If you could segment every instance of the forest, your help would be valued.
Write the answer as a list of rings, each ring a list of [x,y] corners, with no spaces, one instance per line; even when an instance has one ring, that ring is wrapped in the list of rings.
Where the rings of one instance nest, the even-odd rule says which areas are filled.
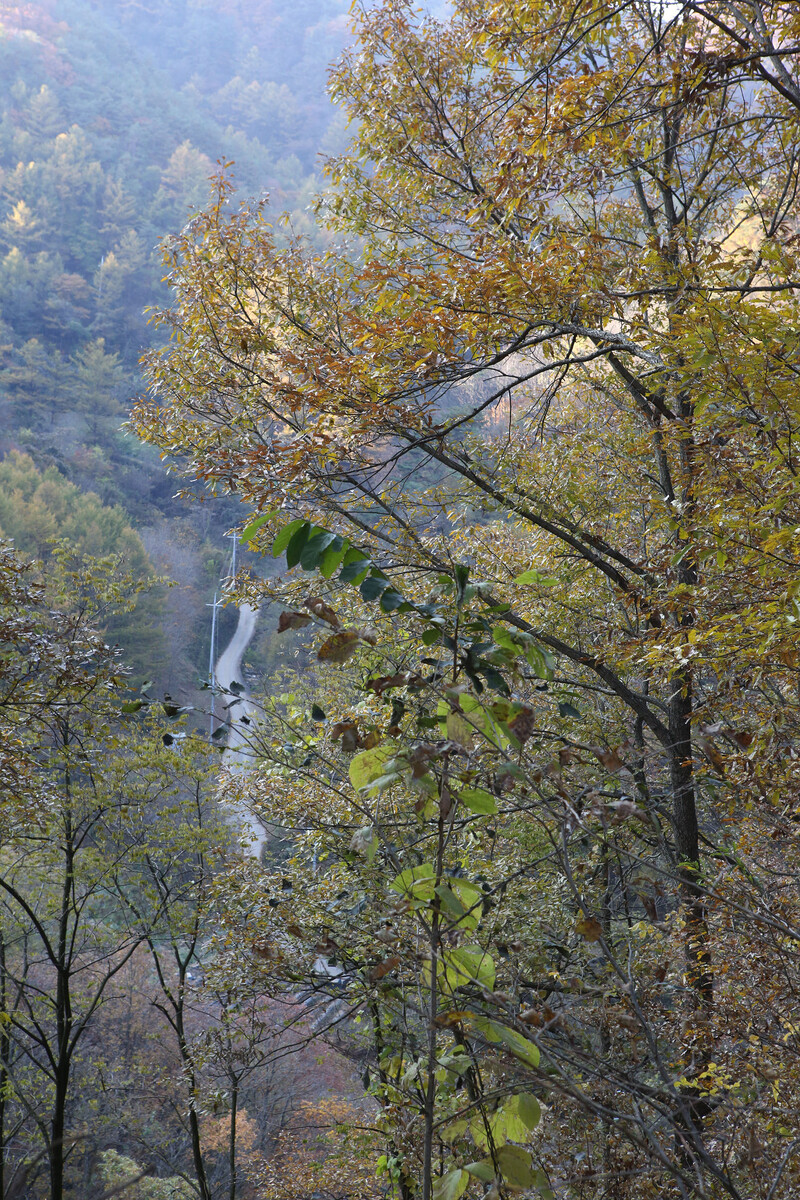
[[[0,561],[0,1200],[190,1200],[790,1200],[800,1192],[799,940],[800,470],[794,434],[800,371],[800,7],[791,0],[461,0],[425,9],[403,0],[335,4],[53,3],[3,9],[2,304]],[[260,612],[259,671],[209,690],[198,623],[225,564],[220,534],[234,534],[240,559],[225,595]]]

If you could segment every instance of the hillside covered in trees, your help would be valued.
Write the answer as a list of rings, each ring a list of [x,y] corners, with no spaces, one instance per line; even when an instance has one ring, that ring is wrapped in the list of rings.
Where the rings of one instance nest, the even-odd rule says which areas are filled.
[[[0,557],[0,1197],[70,1200],[116,1196],[250,1200],[793,1200],[800,1188],[800,947],[798,567],[800,8],[789,0],[456,1],[433,14],[398,0],[357,7],[354,34],[330,77],[351,141],[330,159],[320,199],[288,226],[260,196],[242,204],[238,175],[221,165],[208,204],[166,239],[164,297],[149,329],[146,382],[128,429],[188,482],[204,487],[263,569],[238,579],[241,599],[281,605],[270,633],[279,655],[260,687],[229,686],[219,728],[194,736],[190,707],[131,678],[104,632],[130,614],[148,571],[124,580],[103,539],[115,523],[134,558],[139,548],[121,510],[84,498],[55,465],[16,453],[3,464],[17,501],[0,508],[0,523],[33,548],[61,512],[83,540],[53,547],[33,566],[8,547]],[[175,74],[189,109],[215,122],[213,96],[252,94],[234,32],[241,27],[267,63],[282,10],[231,8],[216,33],[238,76]],[[193,35],[202,61],[201,7],[152,12],[125,6],[113,11],[120,28],[158,31],[165,56]],[[89,408],[42,414],[40,429],[112,429]],[[247,854],[242,812],[268,831],[262,855]],[[98,338],[53,358],[77,373]],[[237,751],[217,753],[233,724]]]
[[[167,575],[177,576],[201,602],[196,619],[205,624],[202,604],[222,569],[221,536],[236,517],[235,505],[206,518],[172,500],[176,489],[157,458],[120,429],[134,397],[143,388],[138,359],[155,338],[145,310],[166,300],[159,239],[182,228],[193,210],[205,205],[216,160],[235,161],[238,181],[245,194],[267,193],[305,229],[319,154],[338,148],[344,123],[325,95],[327,65],[347,37],[346,3],[213,5],[169,1],[155,5],[40,0],[29,5],[0,4],[0,454],[14,449],[31,455],[40,470],[54,468],[83,491],[93,490],[106,506],[122,506]],[[208,653],[198,629],[194,640],[176,648],[174,665],[154,664],[158,678],[186,685]],[[174,519],[167,533],[161,519]]]

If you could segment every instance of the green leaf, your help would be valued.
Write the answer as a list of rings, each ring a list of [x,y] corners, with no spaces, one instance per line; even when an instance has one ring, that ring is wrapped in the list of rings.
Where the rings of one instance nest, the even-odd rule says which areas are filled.
[[[454,569],[456,600],[457,604],[461,606],[465,599],[465,591],[469,574],[469,566],[464,564],[455,564]]]
[[[482,1017],[476,1017],[471,1019],[474,1025],[486,1038],[490,1043],[501,1043],[516,1057],[531,1067],[538,1067],[540,1059],[539,1051],[535,1044],[518,1032],[491,1019]]]
[[[383,774],[384,763],[395,754],[395,746],[391,743],[384,744],[362,752],[354,757],[350,764],[349,771],[350,782],[357,791],[367,787]]]
[[[325,552],[319,565],[319,571],[323,578],[327,579],[331,578],[344,557],[347,549],[348,541],[340,539],[341,545],[332,544]]]
[[[575,719],[581,719],[582,715],[579,710],[569,702],[558,701],[559,716],[563,718],[569,717]]]
[[[149,703],[146,699],[141,699],[141,698],[126,702],[121,705],[121,712],[125,714],[132,714],[138,712]]]
[[[472,747],[475,730],[470,722],[458,713],[452,711],[447,714],[446,721],[446,732],[449,739],[468,749]]]
[[[388,587],[383,593],[380,598],[380,607],[384,612],[389,613],[398,609],[406,602],[401,593],[392,587]]]
[[[304,548],[311,534],[312,527],[309,522],[303,522],[297,530],[293,533],[286,549],[286,556],[287,568],[291,569],[299,563]]]
[[[497,1145],[509,1141],[525,1143],[529,1140],[529,1133],[538,1123],[540,1112],[538,1103],[534,1097],[528,1094],[513,1095],[503,1104],[492,1121],[493,1137]]]
[[[458,794],[461,801],[469,810],[479,815],[494,815],[497,811],[497,803],[495,797],[484,789],[468,788],[462,788]]]
[[[528,1130],[532,1130],[538,1126],[541,1118],[541,1109],[538,1100],[532,1095],[528,1093],[521,1093],[516,1098],[518,1103],[517,1108],[521,1121],[524,1123]]]
[[[486,1183],[492,1183],[495,1178],[495,1168],[490,1158],[480,1161],[474,1162],[466,1165],[464,1169],[472,1176]]]
[[[342,568],[338,577],[340,582],[358,584],[371,565],[370,559],[360,550],[351,547],[345,554]]]
[[[522,1190],[535,1186],[537,1173],[533,1166],[530,1153],[517,1146],[505,1145],[498,1149],[496,1156],[497,1163],[503,1178],[507,1185],[516,1190]]]
[[[290,523],[278,532],[273,542],[271,552],[273,557],[279,557],[286,549],[291,539],[297,530],[306,524],[301,518]]]
[[[436,892],[440,899],[443,912],[455,924],[468,931],[472,931],[479,925],[482,915],[482,894],[479,888],[467,881],[451,879],[437,887]]]
[[[424,863],[416,866],[407,868],[395,877],[389,886],[404,895],[425,899],[432,899],[434,894],[435,870],[433,863]]]
[[[311,571],[316,569],[322,560],[324,553],[332,543],[341,541],[336,535],[326,531],[317,531],[310,536],[302,548],[299,560],[302,570]]]
[[[367,602],[377,600],[389,586],[389,581],[383,574],[373,570],[368,577],[364,579],[360,586],[360,591],[363,599]]]
[[[549,656],[540,646],[531,644],[526,647],[525,656],[529,664],[537,675],[541,678],[546,679],[552,678],[553,671],[551,661]]]
[[[551,587],[556,585],[558,581],[556,578],[547,575],[542,572],[535,569],[530,569],[516,577],[513,582],[520,585],[529,584],[537,584],[541,586]]]
[[[274,509],[267,513],[259,515],[249,524],[245,527],[240,536],[240,545],[246,545],[252,540],[256,533],[264,524],[278,516],[280,510]]]
[[[453,969],[458,977],[455,986],[462,986],[467,983],[476,982],[481,986],[490,990],[494,990],[496,975],[494,960],[479,945],[468,945],[452,950],[443,952],[443,957],[447,967]]]
[[[466,1170],[459,1168],[449,1172],[436,1181],[433,1190],[433,1200],[458,1200],[467,1188],[471,1177]]]

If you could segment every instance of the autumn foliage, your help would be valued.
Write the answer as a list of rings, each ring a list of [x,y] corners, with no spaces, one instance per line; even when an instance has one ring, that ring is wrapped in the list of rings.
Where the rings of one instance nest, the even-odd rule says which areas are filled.
[[[285,861],[266,875],[274,903],[250,914],[272,987],[290,986],[322,955],[339,969],[317,981],[329,999],[327,1023],[365,1063],[385,1145],[382,1170],[403,1198],[522,1191],[595,1197],[789,1197],[797,1191],[796,1060],[797,588],[797,164],[800,141],[796,6],[773,3],[457,2],[444,23],[390,0],[357,14],[357,42],[331,79],[355,126],[351,150],[333,162],[317,214],[339,241],[324,254],[270,224],[265,205],[235,208],[223,175],[210,208],[165,249],[176,304],[158,318],[172,341],[150,360],[152,392],[134,417],[138,432],[181,461],[189,477],[243,495],[255,512],[244,539],[286,563],[271,592],[288,604],[280,623],[317,646],[303,673],[272,686],[258,739],[261,768],[243,790],[284,839]]]

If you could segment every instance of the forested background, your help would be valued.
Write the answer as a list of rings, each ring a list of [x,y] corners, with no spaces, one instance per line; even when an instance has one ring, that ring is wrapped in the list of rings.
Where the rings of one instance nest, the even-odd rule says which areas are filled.
[[[137,619],[141,630],[117,628],[140,681],[154,676],[161,687],[188,688],[207,670],[209,626],[206,609],[226,560],[222,536],[237,517],[236,505],[220,503],[208,510],[175,501],[177,483],[168,477],[158,456],[121,429],[133,397],[144,389],[138,359],[155,338],[146,309],[167,302],[160,239],[179,230],[206,201],[218,159],[233,163],[242,195],[271,194],[276,214],[287,211],[296,230],[314,228],[309,212],[322,156],[342,147],[345,121],[325,95],[327,68],[347,38],[347,3],[335,2],[227,4],[38,2],[0,6],[0,452],[5,458],[0,528],[24,553],[46,554],[48,540],[62,535],[93,555],[122,550],[139,576],[156,570],[183,585],[179,596],[150,597]],[[133,558],[118,540],[126,524]],[[144,650],[144,628],[155,638]],[[224,633],[233,618],[222,615]]]

